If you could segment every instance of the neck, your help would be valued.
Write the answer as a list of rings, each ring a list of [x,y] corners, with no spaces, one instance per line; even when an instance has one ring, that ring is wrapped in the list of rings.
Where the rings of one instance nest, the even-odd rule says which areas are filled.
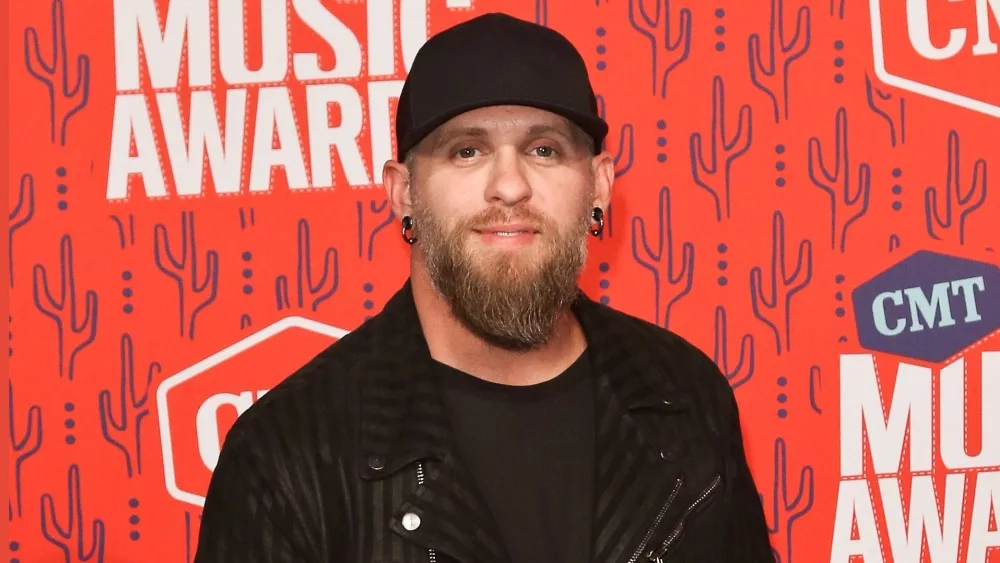
[[[450,306],[436,290],[423,268],[413,267],[411,277],[411,283],[418,316],[432,359],[487,381],[510,385],[530,385],[547,381],[557,376],[572,364],[586,348],[586,341],[582,328],[572,311],[564,311],[557,320],[552,337],[543,346],[522,352],[508,350],[489,343],[470,331],[451,313]]]

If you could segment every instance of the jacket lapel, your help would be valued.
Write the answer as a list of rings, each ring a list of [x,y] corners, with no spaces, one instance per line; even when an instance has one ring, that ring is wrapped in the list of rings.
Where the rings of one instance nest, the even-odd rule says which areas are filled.
[[[361,355],[361,474],[364,479],[385,479],[401,471],[412,471],[413,462],[422,461],[424,484],[404,493],[388,524],[393,531],[426,548],[438,550],[466,563],[506,563],[509,559],[490,511],[467,469],[457,458],[448,418],[435,384],[432,361],[413,302],[412,289],[409,280],[372,320],[373,349]],[[668,383],[662,362],[650,352],[658,343],[642,341],[650,338],[648,328],[640,329],[640,322],[592,301],[582,291],[573,307],[584,328],[595,378],[597,431],[592,558],[595,563],[633,563],[646,560],[645,553],[678,523],[685,498],[691,498],[691,486],[681,481],[683,416],[689,414],[685,399]],[[403,526],[404,515],[419,516],[419,527]],[[640,422],[650,417],[671,422],[651,427]]]
[[[648,562],[647,552],[672,530],[679,518],[691,488],[684,481],[682,467],[683,440],[679,436],[685,426],[684,417],[689,414],[686,401],[663,372],[665,368],[653,353],[663,343],[651,341],[649,329],[636,319],[624,316],[586,298],[580,300],[576,309],[588,339],[588,348],[597,382],[597,452],[592,559],[596,563]],[[639,420],[653,420],[656,424],[642,424]]]
[[[422,462],[423,484],[402,494],[402,500],[392,514],[388,524],[391,530],[420,545],[446,553],[461,562],[505,563],[508,559],[490,510],[477,489],[470,473],[457,458],[449,421],[435,383],[434,367],[413,302],[412,288],[408,280],[401,290],[388,301],[382,313],[369,321],[381,325],[372,327],[376,342],[361,366],[362,443],[361,474],[364,479],[390,478],[401,471],[415,471],[412,464],[418,461]],[[414,519],[408,514],[419,517],[419,525],[413,528]],[[404,516],[410,526],[403,526]]]

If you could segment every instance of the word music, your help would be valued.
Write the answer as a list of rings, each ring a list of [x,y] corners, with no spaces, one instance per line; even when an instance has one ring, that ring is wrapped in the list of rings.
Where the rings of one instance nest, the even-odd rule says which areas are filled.
[[[399,96],[403,81],[396,79],[401,67],[408,71],[417,51],[427,39],[427,6],[425,0],[399,0],[399,47],[404,61],[396,64],[395,0],[369,0],[351,9],[365,10],[367,33],[364,47],[355,32],[318,0],[270,0],[260,0],[260,25],[247,25],[244,0],[194,0],[167,3],[163,23],[158,16],[156,0],[114,0],[116,90],[106,195],[109,200],[130,198],[130,181],[139,176],[147,198],[168,197],[167,183],[172,176],[176,195],[201,195],[209,177],[216,193],[240,193],[247,168],[249,192],[269,192],[273,167],[283,169],[290,190],[332,187],[334,150],[350,186],[372,185],[373,168],[392,157],[391,100]],[[313,33],[333,52],[331,68],[322,68],[318,52],[291,52],[289,30],[298,33]],[[261,52],[259,68],[248,67],[247,52]],[[367,130],[370,142],[364,155],[358,138]],[[214,79],[213,69],[218,69],[224,88]],[[181,84],[182,63],[186,72],[185,84]]]
[[[974,370],[966,370],[966,358],[959,358],[941,369],[936,384],[931,368],[899,363],[890,400],[886,395],[885,405],[874,359],[869,354],[846,354],[841,356],[840,484],[833,531],[831,562],[847,563],[862,555],[866,563],[887,561],[922,563],[922,546],[926,544],[930,562],[984,562],[1000,548],[1000,533],[995,520],[1000,514],[1000,408],[1000,351],[982,351],[981,402],[966,397],[966,378],[975,378]],[[966,439],[971,428],[981,428],[981,446],[978,453],[969,454]],[[866,461],[870,462],[874,475],[866,472]],[[904,489],[909,491],[909,502],[904,504]],[[902,452],[907,447],[909,454],[907,464]]]

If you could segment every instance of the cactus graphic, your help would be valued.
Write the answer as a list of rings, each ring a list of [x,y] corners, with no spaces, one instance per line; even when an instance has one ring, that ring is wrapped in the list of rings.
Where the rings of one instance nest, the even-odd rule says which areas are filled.
[[[687,59],[690,54],[692,19],[690,8],[683,8],[679,11],[680,21],[676,40],[672,40],[671,28],[674,23],[670,8],[670,0],[653,0],[655,7],[651,17],[643,6],[643,0],[628,0],[628,15],[631,26],[639,33],[648,39],[651,52],[651,86],[653,95],[659,95],[661,99],[666,99],[669,74],[679,65]]]
[[[650,247],[644,220],[641,216],[634,217],[632,223],[632,253],[635,260],[652,273],[654,289],[655,323],[669,329],[670,312],[674,304],[691,291],[694,272],[694,245],[690,242],[683,242],[680,266],[675,269],[675,253],[672,228],[670,194],[668,186],[663,186],[659,193],[657,242],[654,250]],[[664,296],[666,286],[672,288],[670,298]]]
[[[79,54],[76,59],[76,80],[72,87],[69,75],[69,58],[66,37],[63,0],[53,0],[51,7],[51,63],[46,62],[37,30],[33,27],[26,27],[24,34],[24,55],[27,71],[46,86],[49,96],[50,126],[50,140],[55,143],[57,123],[59,130],[59,143],[64,146],[66,142],[66,132],[69,119],[87,104],[89,96],[89,56]],[[57,118],[57,98],[65,98],[64,105],[70,106],[61,117]]]
[[[75,464],[71,464],[68,473],[68,494],[66,528],[61,527],[55,508],[55,502],[51,494],[45,492],[41,497],[41,524],[43,537],[63,551],[65,563],[92,561],[102,563],[104,559],[105,539],[105,523],[100,519],[93,519],[89,551],[85,549],[85,524],[83,516],[80,480],[80,468]],[[51,534],[54,528],[56,535]]]
[[[794,34],[790,40],[785,40],[784,0],[771,0],[770,15],[770,27],[768,33],[768,49],[766,59],[762,56],[760,35],[756,33],[750,35],[748,42],[748,53],[751,82],[759,89],[766,93],[771,100],[774,113],[775,123],[779,123],[782,115],[786,121],[789,117],[789,70],[792,63],[797,59],[803,56],[810,46],[811,31],[810,22],[810,9],[806,6],[800,7],[797,13]]]
[[[545,27],[548,27],[548,0],[535,0],[535,23]]]
[[[901,246],[901,242],[900,238],[898,234],[892,233],[894,234],[890,234],[889,239],[888,251],[891,253]]]
[[[109,216],[116,226],[118,237],[119,247],[124,250],[127,246],[135,244],[135,228],[134,214],[129,213],[127,217],[127,227],[121,218],[116,215],[111,215]]]
[[[958,213],[957,229],[959,244],[965,245],[965,229],[968,216],[984,204],[987,196],[987,163],[982,157],[974,163],[971,185],[963,196],[963,187],[960,180],[960,157],[959,136],[955,130],[950,130],[948,136],[947,178],[943,204],[943,216],[939,204],[938,190],[932,185],[925,190],[925,211],[927,232],[934,240],[943,240],[935,230],[935,225],[944,231],[955,227],[953,212],[953,205]]]
[[[17,202],[13,208],[9,210],[8,229],[8,249],[10,288],[14,287],[15,280],[14,271],[14,233],[24,226],[34,216],[35,206],[33,177],[29,174],[23,174],[21,178],[20,183]]]
[[[848,126],[846,109],[842,107],[836,111],[835,137],[833,155],[833,170],[828,170],[819,139],[811,136],[808,145],[808,173],[812,182],[830,197],[831,248],[842,252],[846,252],[847,232],[852,224],[868,212],[871,183],[871,169],[869,164],[863,162],[858,168],[858,186],[852,193],[850,178],[853,171],[850,165],[848,137]]]
[[[816,400],[818,392],[822,389],[822,380],[820,367],[817,365],[810,366],[809,375],[809,387],[810,405],[813,411],[822,415],[823,413]]]
[[[321,304],[332,296],[336,291],[339,285],[339,270],[338,251],[332,247],[327,247],[323,255],[322,275],[318,281],[314,281],[312,265],[312,258],[310,228],[307,219],[301,218],[298,222],[296,282],[296,302],[298,307],[304,307],[306,295],[313,299],[310,304],[311,311],[315,312]],[[279,311],[291,307],[291,303],[289,299],[289,277],[283,274],[276,278],[276,288],[277,306]]]
[[[898,144],[905,144],[905,98],[898,96],[898,104],[893,103],[894,94],[884,93],[875,87],[866,71],[865,77],[866,83],[866,96],[868,107],[887,122],[889,129],[891,146],[895,148]]]
[[[770,534],[777,537],[771,543],[781,548],[773,548],[777,563],[795,563],[792,554],[793,524],[812,508],[814,500],[814,468],[806,464],[800,471],[798,489],[793,499],[789,495],[787,447],[783,438],[779,437],[775,439],[774,454],[774,477],[771,504],[771,521],[768,525]],[[759,495],[765,507],[769,504],[764,502],[763,495]]]
[[[830,15],[835,16],[842,20],[844,19],[844,13],[846,0],[830,0]]]
[[[121,369],[120,385],[117,395],[117,406],[112,406],[112,392],[108,390],[101,390],[98,397],[102,433],[105,439],[124,454],[127,476],[132,478],[134,465],[136,474],[142,475],[141,450],[141,421],[150,413],[146,404],[154,375],[163,371],[159,362],[152,362],[149,366],[142,394],[138,392],[135,376],[135,365],[132,339],[128,333],[123,333],[120,343]]]
[[[779,356],[782,351],[782,332],[784,335],[784,350],[791,350],[790,336],[791,298],[810,282],[812,274],[812,259],[811,242],[807,239],[799,244],[795,270],[788,274],[784,221],[781,211],[774,211],[772,223],[772,257],[770,267],[770,295],[765,295],[761,267],[752,267],[750,274],[750,286],[753,315],[773,330],[776,343],[776,352]],[[769,310],[771,319],[766,318],[761,308]],[[780,261],[780,273],[777,269]]]
[[[179,296],[179,320],[180,336],[184,336],[186,332],[189,339],[195,339],[195,328],[197,316],[216,299],[218,291],[219,269],[219,256],[216,250],[208,250],[205,254],[203,274],[199,276],[199,256],[197,248],[194,211],[183,211],[181,215],[180,246],[179,254],[175,255],[171,247],[167,227],[158,223],[154,227],[154,260],[158,269],[176,282]],[[200,302],[192,307],[190,302],[197,295],[201,295]],[[190,314],[186,313],[187,307],[191,310]]]
[[[374,226],[369,234],[367,232],[367,260],[372,262],[374,255],[374,242],[377,234],[392,223],[395,217],[387,199],[378,204],[373,200],[368,202],[369,212],[376,216],[388,209],[385,219]],[[356,208],[358,220],[358,258],[364,257],[365,234],[364,217],[364,203],[359,201],[356,204]]]
[[[615,173],[615,178],[619,178],[631,169],[634,161],[634,126],[630,123],[624,123],[620,129],[617,151],[614,157]],[[602,119],[606,119],[606,105],[603,96],[597,94],[596,99],[598,107],[598,113]],[[606,148],[608,139],[604,139],[602,148]]]
[[[16,514],[19,519],[22,515],[22,498],[21,477],[24,462],[39,451],[43,440],[41,409],[40,405],[31,405],[27,412],[27,419],[22,436],[18,438],[16,423],[14,392],[12,381],[8,380],[8,411],[9,433],[14,460],[13,465],[13,490],[8,498],[16,501]],[[15,505],[9,501],[10,520],[15,512]]]
[[[79,314],[73,258],[72,241],[69,234],[63,234],[60,244],[60,254],[59,287],[57,296],[52,295],[47,268],[40,264],[35,264],[33,272],[33,299],[37,309],[55,322],[57,331],[58,364],[60,377],[67,377],[71,382],[74,377],[76,360],[79,353],[93,342],[97,335],[98,311],[98,297],[95,291],[87,290],[84,294],[84,306],[83,315]]]
[[[716,307],[715,314],[715,339],[713,359],[728,379],[731,387],[735,389],[748,382],[755,372],[754,351],[754,337],[750,334],[745,334],[741,339],[739,357],[736,366],[730,369],[728,350],[727,323],[725,308],[721,305]]]
[[[747,103],[740,107],[736,131],[730,140],[726,139],[724,86],[722,77],[717,75],[713,80],[711,132],[709,162],[704,159],[702,136],[699,132],[692,133],[689,145],[693,178],[696,184],[710,193],[714,201],[717,222],[722,220],[722,201],[720,201],[720,191],[724,200],[726,218],[731,218],[731,169],[733,162],[748,150],[752,141],[752,109]]]

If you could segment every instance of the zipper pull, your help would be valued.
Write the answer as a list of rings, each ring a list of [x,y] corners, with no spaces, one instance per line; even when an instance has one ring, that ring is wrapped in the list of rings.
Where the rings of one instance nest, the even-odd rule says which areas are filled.
[[[662,563],[662,558],[668,549],[673,543],[676,538],[680,535],[684,527],[684,523],[682,520],[665,540],[658,549],[652,550],[647,553],[647,559],[652,562],[658,563]]]

